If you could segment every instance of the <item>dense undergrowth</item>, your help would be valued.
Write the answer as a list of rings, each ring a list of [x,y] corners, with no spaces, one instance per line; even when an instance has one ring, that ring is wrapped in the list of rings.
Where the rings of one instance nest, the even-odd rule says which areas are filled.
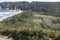
[[[11,37],[15,40],[60,40],[60,35],[58,31],[58,33],[55,31],[43,29],[37,30],[28,30],[30,29],[22,30],[15,29],[11,30],[7,29],[5,30],[1,30],[0,33],[2,35],[8,36],[8,38]]]

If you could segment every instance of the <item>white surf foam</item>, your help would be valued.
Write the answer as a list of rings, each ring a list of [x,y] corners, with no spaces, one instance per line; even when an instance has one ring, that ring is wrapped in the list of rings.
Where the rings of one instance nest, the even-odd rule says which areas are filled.
[[[20,11],[10,10],[12,11],[4,12],[0,12],[0,21],[1,21],[7,18],[15,15],[23,12],[24,11],[18,10]]]

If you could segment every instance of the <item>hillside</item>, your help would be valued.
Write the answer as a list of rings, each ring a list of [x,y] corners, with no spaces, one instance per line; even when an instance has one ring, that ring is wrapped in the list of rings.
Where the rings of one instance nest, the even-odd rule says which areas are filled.
[[[60,17],[52,16],[46,15],[42,15],[37,12],[34,12],[30,10],[26,11],[22,13],[8,18],[0,22],[0,33],[1,35],[5,35],[9,37],[7,38],[11,37],[15,39],[13,40],[60,40],[60,30],[59,25],[60,27],[60,21],[57,21],[59,19],[60,20]],[[51,21],[52,21],[52,22],[51,23]],[[45,25],[46,25],[46,26],[45,27]]]
[[[46,26],[49,27],[50,29],[57,29],[57,30],[60,30],[60,17],[56,17],[56,16],[49,16],[49,15],[40,15],[36,13],[36,14],[34,14],[34,16],[42,19],[42,24],[44,24],[44,26]],[[45,24],[44,23],[45,23]]]

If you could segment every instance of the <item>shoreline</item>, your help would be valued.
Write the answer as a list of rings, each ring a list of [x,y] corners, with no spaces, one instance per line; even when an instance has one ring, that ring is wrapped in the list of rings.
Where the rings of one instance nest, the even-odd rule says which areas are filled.
[[[10,10],[10,11],[8,12],[4,12],[6,13],[5,14],[9,14],[9,16],[5,16],[1,18],[0,17],[0,21],[4,21],[2,20],[9,18],[7,17],[11,17],[18,14],[22,13],[24,11],[19,10],[17,11],[15,10]],[[11,11],[11,13],[12,14],[10,14],[10,12]],[[5,13],[2,13],[3,15]]]

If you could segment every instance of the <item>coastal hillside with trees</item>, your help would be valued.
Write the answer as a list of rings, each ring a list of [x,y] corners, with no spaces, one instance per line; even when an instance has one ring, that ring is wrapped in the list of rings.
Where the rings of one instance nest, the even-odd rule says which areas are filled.
[[[12,9],[14,5],[14,8],[16,5],[17,8],[22,10],[23,12],[20,14],[18,14],[3,20],[4,21],[0,21],[0,34],[4,36],[8,36],[8,38],[13,38],[13,40],[60,40],[60,8],[59,4],[60,4],[59,2],[30,2],[32,3],[26,2],[2,2],[4,3],[0,3],[0,7],[2,7],[2,9],[5,9],[8,4],[11,6]],[[10,7],[9,6],[9,8],[10,8]]]
[[[60,20],[60,17],[55,17],[55,16],[47,16],[47,15],[42,15],[38,13],[37,15],[37,12],[33,12],[34,11],[29,10],[17,15],[10,17],[0,22],[0,33],[1,35],[8,36],[9,39],[11,37],[13,38],[13,40],[60,40],[60,29],[59,29],[59,25],[60,23],[59,22],[57,22],[57,19],[59,19]],[[55,24],[53,26],[48,26],[48,24],[51,24],[49,22],[51,22],[52,24]],[[47,26],[46,23],[48,23]],[[53,20],[55,20],[54,22]],[[51,21],[53,21],[52,23]],[[58,18],[56,19],[56,18]],[[52,20],[50,21],[50,20]],[[46,16],[46,17],[45,16]],[[45,19],[45,20],[44,19]],[[47,19],[47,20],[46,20]],[[44,21],[43,20],[44,20]],[[43,23],[44,23],[44,24]],[[45,25],[46,25],[46,26]]]
[[[45,16],[46,15],[59,16],[60,16],[60,2],[27,2],[25,1],[21,2],[6,2],[0,3],[0,7],[5,8],[6,8],[9,3],[9,8],[12,9],[10,8],[14,9],[14,7],[17,7],[18,9],[25,10],[31,10],[37,12],[44,12]]]

